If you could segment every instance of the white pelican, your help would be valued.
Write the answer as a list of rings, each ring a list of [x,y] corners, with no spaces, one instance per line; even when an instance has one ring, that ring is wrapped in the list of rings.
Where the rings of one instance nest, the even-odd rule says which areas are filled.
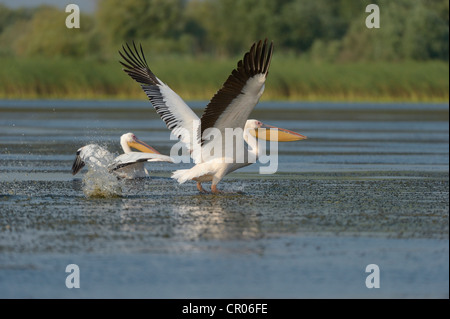
[[[196,181],[198,190],[204,192],[201,182],[211,182],[211,192],[218,193],[217,185],[224,176],[239,168],[249,165],[254,162],[246,159],[242,162],[228,162],[223,158],[219,161],[215,158],[211,160],[204,156],[205,145],[215,141],[207,138],[207,129],[214,128],[218,130],[224,135],[226,128],[234,129],[239,128],[244,132],[238,137],[246,142],[249,152],[259,156],[256,138],[271,140],[269,133],[257,135],[257,128],[269,127],[256,120],[248,120],[248,117],[262,95],[273,52],[273,42],[268,45],[267,40],[252,44],[251,48],[238,63],[234,70],[206,107],[200,119],[184,101],[168,86],[155,76],[148,66],[141,45],[139,51],[133,42],[133,51],[128,45],[122,46],[123,52],[118,52],[125,62],[120,61],[128,75],[139,83],[159,115],[173,134],[179,137],[180,141],[186,144],[196,165],[190,169],[174,171],[172,177],[180,183],[190,180]],[[306,136],[297,133],[282,129],[271,127],[279,130],[277,141],[290,141],[306,139]],[[225,149],[225,142],[221,138],[221,148]],[[202,152],[195,152],[199,147]]]
[[[120,145],[125,153],[114,158],[114,155],[104,148],[96,144],[91,144],[84,146],[77,150],[76,157],[72,167],[72,174],[75,175],[87,164],[92,167],[98,167],[107,168],[110,173],[113,173],[122,178],[131,179],[146,177],[148,176],[148,171],[144,166],[144,162],[162,161],[169,162],[174,162],[171,158],[161,154],[153,148],[140,140],[132,133],[126,133],[121,136],[120,141]],[[142,152],[133,152],[131,148],[134,148]]]

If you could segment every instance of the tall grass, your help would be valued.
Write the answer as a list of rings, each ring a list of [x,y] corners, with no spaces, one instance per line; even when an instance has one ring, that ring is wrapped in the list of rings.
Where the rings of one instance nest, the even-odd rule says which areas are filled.
[[[332,64],[328,63],[314,63],[288,56],[275,56],[272,62],[263,99],[267,100],[348,101],[421,101],[440,102],[449,100],[449,63],[436,61],[426,62]],[[102,62],[91,60],[55,59],[24,59],[2,58],[0,72],[0,98],[22,99],[29,98],[99,99],[106,98],[131,99],[145,99],[145,95],[137,83],[130,79],[121,69],[121,65],[116,61]],[[186,100],[208,100],[222,84],[236,65],[237,59],[198,58],[169,56],[147,59],[154,73]]]

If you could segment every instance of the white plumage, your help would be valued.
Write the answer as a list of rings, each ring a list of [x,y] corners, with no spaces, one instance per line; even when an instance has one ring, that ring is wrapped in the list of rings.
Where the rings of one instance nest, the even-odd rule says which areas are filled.
[[[76,157],[72,167],[72,174],[75,175],[87,164],[91,169],[106,169],[111,173],[123,178],[130,179],[140,178],[148,176],[148,172],[144,165],[145,162],[153,162],[158,161],[173,162],[172,158],[161,154],[151,147],[141,141],[132,133],[128,133],[121,136],[121,145],[124,153],[116,157],[110,152],[104,148],[96,144],[91,144],[84,146],[77,150]],[[139,149],[143,152],[133,152],[130,147]]]
[[[242,133],[237,137],[236,145],[246,145],[246,149],[255,159],[259,156],[255,130],[260,128],[269,127],[256,120],[248,120],[249,115],[259,100],[263,92],[273,52],[273,43],[268,44],[267,39],[253,44],[251,48],[238,63],[236,68],[207,105],[201,118],[197,116],[187,104],[172,90],[154,75],[147,64],[142,47],[138,50],[134,44],[132,49],[127,45],[120,54],[125,61],[120,63],[124,66],[124,71],[131,77],[139,83],[154,107],[167,126],[186,146],[190,150],[192,159],[196,165],[190,169],[178,170],[173,173],[172,177],[181,183],[191,180],[196,181],[198,190],[204,191],[201,182],[212,182],[211,188],[212,192],[218,192],[217,185],[223,177],[237,169],[255,163],[247,158],[243,161],[239,161],[219,156],[210,156],[209,149],[221,149],[223,154],[228,154],[225,138],[208,140],[208,129],[216,128],[224,138],[226,128],[240,129]],[[289,140],[301,140],[307,137],[294,132],[280,129],[279,141],[281,141],[289,135]],[[264,139],[269,135],[259,136]]]

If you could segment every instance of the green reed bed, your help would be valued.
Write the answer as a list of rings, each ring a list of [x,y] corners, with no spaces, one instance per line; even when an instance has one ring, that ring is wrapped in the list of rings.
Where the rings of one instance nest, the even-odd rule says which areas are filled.
[[[312,62],[288,56],[274,56],[263,99],[267,100],[350,101],[412,101],[443,102],[449,100],[449,64],[444,62],[409,62],[389,63],[385,62],[336,64]],[[27,59],[2,58],[2,68],[0,68],[0,98],[20,99],[27,98],[100,99],[104,98],[133,99],[144,99],[145,96],[140,87],[123,72],[118,61],[79,60],[58,58],[54,59],[35,58]],[[207,100],[215,93],[236,65],[237,59],[222,59],[167,56],[169,57],[146,57],[156,75],[169,85],[186,100]]]

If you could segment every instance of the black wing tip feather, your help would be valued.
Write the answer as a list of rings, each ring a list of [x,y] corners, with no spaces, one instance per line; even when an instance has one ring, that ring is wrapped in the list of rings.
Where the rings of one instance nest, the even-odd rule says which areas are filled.
[[[166,124],[167,128],[171,130],[178,126],[178,121],[168,106],[164,97],[159,88],[164,85],[153,73],[148,66],[145,56],[143,48],[140,43],[138,48],[134,42],[131,47],[127,42],[122,47],[122,53],[119,49],[119,54],[123,59],[125,61],[119,61],[124,68],[123,69],[130,77],[140,84],[142,88],[157,112]]]
[[[72,166],[72,175],[76,175],[85,165],[85,163],[82,159],[80,155],[80,151],[78,151],[76,157]]]
[[[252,69],[253,73],[258,74],[263,74],[267,75],[271,60],[273,52],[273,42],[272,40],[268,46],[268,40],[266,37],[264,41],[260,40],[254,43],[249,51],[252,59],[251,63],[254,68]]]
[[[245,74],[250,77],[259,74],[263,74],[267,75],[273,53],[273,41],[271,41],[269,45],[267,37],[264,41],[260,40],[253,43],[249,51],[245,52],[243,59],[238,61],[236,70],[242,74],[242,70],[245,71]]]
[[[273,41],[271,41],[269,45],[267,37],[264,41],[260,40],[253,43],[249,51],[245,52],[243,59],[238,61],[236,69],[234,69],[232,73],[223,86],[225,86],[234,79],[244,84],[249,78],[258,74],[263,74],[267,76],[270,65],[271,60],[273,53]]]
[[[126,42],[122,47],[122,51],[119,50],[118,52],[120,56],[124,61],[118,61],[123,67],[123,71],[125,71],[129,76],[142,85],[157,85],[161,84],[153,73],[150,69],[147,63],[142,46],[142,44],[139,44],[139,50],[134,41],[133,40],[131,46]]]
[[[242,91],[249,78],[262,73],[266,77],[267,77],[273,53],[273,41],[271,41],[269,45],[267,38],[253,43],[249,50],[244,55],[243,59],[238,61],[236,69],[234,69],[221,88],[214,96],[206,108],[201,120],[201,125],[198,137],[202,146],[205,142],[202,137],[205,130],[213,126],[222,113],[233,99],[237,97]]]

